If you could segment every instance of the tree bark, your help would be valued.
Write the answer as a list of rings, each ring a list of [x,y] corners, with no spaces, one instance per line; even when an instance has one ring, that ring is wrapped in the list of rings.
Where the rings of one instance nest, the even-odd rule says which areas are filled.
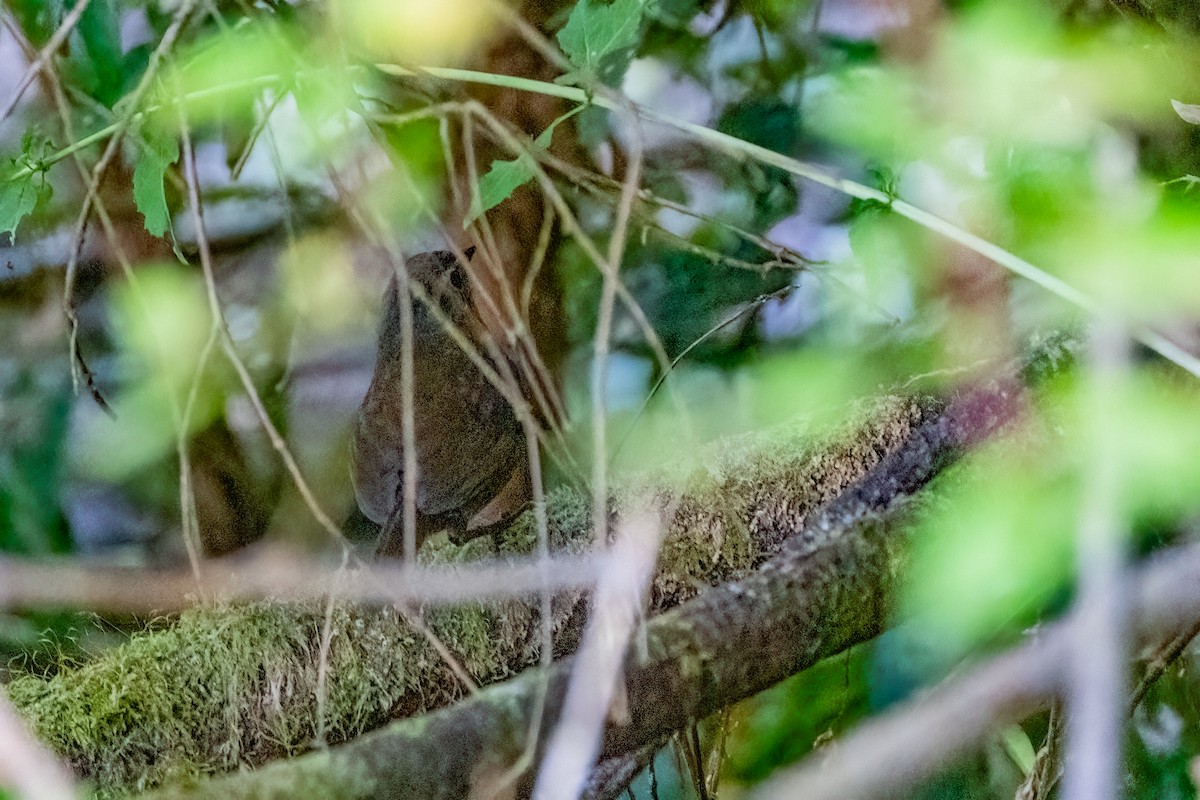
[[[902,443],[848,489],[827,504],[759,570],[708,591],[647,623],[644,650],[630,657],[625,670],[628,719],[607,727],[602,758],[634,751],[726,705],[752,695],[830,655],[877,635],[886,625],[891,594],[903,564],[905,524],[921,499],[912,496],[965,446],[994,432],[1011,418],[1015,405],[1009,390],[995,386],[966,393],[939,413],[932,410]],[[511,770],[522,756],[541,692],[545,692],[545,713],[538,726],[540,746],[554,726],[573,666],[567,658],[545,672],[533,670],[429,716],[397,722],[346,744],[189,787],[169,787],[151,795],[156,798],[265,798],[319,792],[334,798],[447,798],[508,796],[521,788]]]

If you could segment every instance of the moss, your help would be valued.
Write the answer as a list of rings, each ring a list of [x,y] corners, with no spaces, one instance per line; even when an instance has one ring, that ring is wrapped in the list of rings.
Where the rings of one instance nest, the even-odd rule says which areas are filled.
[[[133,637],[129,643],[82,667],[64,670],[48,681],[25,675],[7,685],[8,698],[34,723],[38,735],[102,788],[125,787],[138,789],[169,780],[230,769],[308,748],[319,731],[317,690],[323,610],[316,606],[261,603],[247,606],[198,608],[183,614],[173,627]],[[382,722],[394,701],[421,677],[395,655],[427,646],[392,614],[337,608],[334,613],[323,713],[325,737],[334,742]]]
[[[133,637],[128,643],[84,666],[65,667],[50,680],[24,675],[7,686],[9,698],[50,745],[108,794],[260,763],[307,749],[319,738],[334,744],[381,725],[389,717],[419,714],[462,697],[465,687],[423,634],[411,629],[397,611],[333,606],[327,658],[321,658],[326,609],[322,603],[287,604],[265,602],[240,606],[201,607],[183,614],[174,624]],[[818,441],[800,424],[718,443],[700,468],[626,479],[613,493],[611,516],[648,497],[661,508],[675,507],[664,533],[650,607],[658,612],[691,598],[705,587],[740,577],[763,561],[824,502],[837,495],[904,440],[921,413],[913,402],[892,397],[854,410],[843,429]],[[496,681],[537,662],[542,646],[537,600],[473,603],[424,611],[424,623],[478,682]],[[422,556],[439,563],[459,563],[483,558],[520,559],[536,549],[536,530],[529,514],[501,533],[456,547],[445,541],[431,541]],[[569,488],[558,488],[547,499],[550,542],[557,552],[583,553],[592,543],[589,496]],[[556,652],[564,652],[578,636],[576,613],[587,598],[580,591],[556,596],[552,609]]]

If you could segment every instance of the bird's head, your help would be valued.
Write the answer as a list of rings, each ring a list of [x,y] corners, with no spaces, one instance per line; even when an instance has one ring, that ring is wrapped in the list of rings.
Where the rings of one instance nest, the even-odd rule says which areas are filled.
[[[408,260],[406,266],[410,280],[417,282],[442,309],[448,313],[460,305],[469,307],[471,300],[471,290],[470,279],[465,266],[451,251],[442,250],[417,254]],[[468,262],[473,257],[476,248],[472,246],[463,251]]]

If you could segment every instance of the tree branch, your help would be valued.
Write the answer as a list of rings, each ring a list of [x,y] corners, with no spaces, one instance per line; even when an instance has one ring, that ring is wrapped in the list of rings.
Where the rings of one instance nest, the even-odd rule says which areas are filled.
[[[919,490],[964,446],[990,434],[1013,417],[1012,393],[993,387],[965,393],[942,413],[926,413],[904,441],[852,486],[811,516],[799,535],[790,537],[761,569],[710,590],[647,623],[644,649],[628,658],[625,671],[627,720],[607,726],[601,758],[608,758],[642,748],[692,721],[766,688],[817,661],[876,635],[886,624],[891,594],[903,559],[905,525],[920,499],[905,500],[905,493]],[[522,754],[539,692],[546,691],[545,715],[536,729],[545,732],[554,729],[573,664],[567,658],[545,672],[534,670],[426,717],[401,721],[337,747],[270,764],[255,772],[228,776],[188,788],[170,787],[153,795],[160,798],[205,797],[253,798],[319,791],[335,798],[392,797],[453,798],[488,795]]]

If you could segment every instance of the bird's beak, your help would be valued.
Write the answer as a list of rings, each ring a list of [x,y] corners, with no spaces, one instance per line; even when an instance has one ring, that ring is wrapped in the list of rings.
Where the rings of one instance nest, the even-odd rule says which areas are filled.
[[[475,252],[476,252],[476,247],[473,245],[464,250],[464,253],[468,261],[471,261]]]

